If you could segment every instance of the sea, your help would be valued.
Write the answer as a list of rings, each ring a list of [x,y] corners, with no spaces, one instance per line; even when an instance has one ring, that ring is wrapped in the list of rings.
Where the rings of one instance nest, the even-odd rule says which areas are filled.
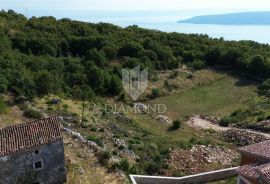
[[[233,40],[237,41],[244,40],[250,40],[266,44],[270,44],[270,25],[215,25],[197,24],[177,23],[177,21],[182,19],[189,18],[193,16],[202,15],[208,13],[205,11],[196,11],[191,11],[74,11],[70,12],[66,11],[29,11],[23,13],[29,16],[47,16],[52,15],[59,19],[62,18],[68,18],[82,21],[86,22],[97,23],[101,22],[110,23],[123,27],[134,25],[138,25],[139,27],[167,32],[174,32],[190,34],[206,34],[213,38],[222,38],[225,40]],[[211,12],[214,13],[219,13],[217,12]]]

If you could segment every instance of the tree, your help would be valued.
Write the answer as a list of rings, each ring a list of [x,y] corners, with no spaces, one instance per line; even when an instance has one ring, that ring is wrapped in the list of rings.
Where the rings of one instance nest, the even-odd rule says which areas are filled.
[[[109,44],[105,46],[102,48],[102,50],[105,54],[106,58],[111,59],[113,59],[117,57],[117,50],[118,50],[116,46],[113,44]]]
[[[88,70],[88,75],[87,73],[89,83],[96,93],[97,92],[101,93],[103,94],[105,90],[104,89],[105,82],[104,77],[103,70],[95,66],[94,66],[89,69]]]
[[[40,95],[45,95],[51,93],[55,90],[56,86],[56,82],[54,76],[50,73],[49,72],[44,70],[45,71],[41,71],[37,73],[37,76],[35,82],[36,80],[37,90]]]
[[[126,43],[121,47],[120,48],[118,52],[118,56],[124,56],[137,57],[139,53],[143,48],[140,44],[134,41],[131,41]]]
[[[247,101],[248,105],[248,110],[252,117],[252,121],[253,121],[255,117],[257,112],[258,112],[259,109],[258,104],[258,100],[255,96],[253,97],[249,100]]]
[[[114,75],[112,75],[111,79],[110,90],[109,88],[109,93],[113,95],[119,95],[122,90],[122,83],[120,79]]]
[[[78,88],[77,88],[76,92],[76,97],[81,100],[82,100],[81,107],[82,111],[81,112],[81,126],[84,126],[85,118],[85,109],[89,106],[88,101],[94,99],[95,96],[94,93],[90,87],[86,85],[85,85]]]
[[[221,59],[222,53],[221,48],[217,46],[212,48],[206,53],[205,57],[206,63],[210,65],[214,65],[219,63]]]
[[[260,84],[258,88],[260,93],[269,97],[270,95],[270,79],[265,80],[262,84]]]
[[[266,69],[264,57],[260,55],[258,55],[254,56],[251,60],[251,62],[249,66],[248,67],[250,72],[255,75],[265,75],[265,71],[266,73],[265,69]]]
[[[100,67],[104,67],[107,63],[106,64],[106,59],[104,53],[105,52],[99,51],[98,52],[96,48],[93,49],[91,49],[87,51],[85,59],[87,61],[94,61],[96,65],[96,66]]]

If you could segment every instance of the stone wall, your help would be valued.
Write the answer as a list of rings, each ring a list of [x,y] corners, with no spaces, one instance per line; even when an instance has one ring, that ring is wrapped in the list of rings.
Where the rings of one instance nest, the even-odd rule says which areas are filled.
[[[130,177],[133,183],[134,184],[190,184],[207,183],[221,180],[229,178],[234,176],[238,176],[237,175],[236,169],[239,167],[235,167],[233,168],[225,169],[221,170],[204,173],[193,175],[182,177],[165,177],[145,176],[141,176],[131,175]]]
[[[0,184],[8,184],[21,183],[22,181],[29,180],[33,183],[37,182],[41,184],[58,184],[66,182],[66,176],[65,161],[63,141],[60,141],[33,148],[32,150],[23,151],[14,153],[6,156],[0,157]],[[43,164],[43,168],[38,170],[34,170],[34,162],[41,160]],[[38,155],[34,152],[38,150]]]

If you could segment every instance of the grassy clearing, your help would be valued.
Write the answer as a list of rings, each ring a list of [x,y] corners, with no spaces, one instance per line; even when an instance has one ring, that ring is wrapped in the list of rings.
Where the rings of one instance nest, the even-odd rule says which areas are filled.
[[[167,107],[167,115],[173,119],[179,119],[182,121],[186,121],[188,116],[195,114],[203,114],[218,117],[222,117],[239,108],[242,108],[246,106],[246,101],[256,94],[256,85],[245,79],[239,79],[223,74],[219,74],[219,78],[216,80],[206,85],[200,85],[175,95],[158,98],[149,102],[152,104],[165,104]],[[158,142],[165,139],[165,144],[177,146],[179,144],[184,141],[188,141],[195,138],[199,141],[205,141],[216,144],[228,145],[212,134],[209,137],[209,133],[199,130],[194,129],[184,125],[179,130],[173,131],[168,131],[169,125],[160,123],[159,121],[149,118],[139,118],[134,120],[137,126],[152,133],[153,142]]]
[[[185,120],[187,116],[194,114],[201,114],[210,115],[218,117],[221,117],[230,113],[235,110],[246,106],[245,102],[252,97],[256,95],[256,85],[245,79],[237,79],[230,76],[224,75],[224,78],[215,81],[205,86],[201,86],[195,87],[186,91],[175,95],[159,98],[150,103],[157,104],[165,104],[167,107],[167,114],[171,117],[178,118],[182,120]]]

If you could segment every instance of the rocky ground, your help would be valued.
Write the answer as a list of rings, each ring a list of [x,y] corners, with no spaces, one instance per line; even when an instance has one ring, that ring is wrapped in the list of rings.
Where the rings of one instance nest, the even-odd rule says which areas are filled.
[[[75,138],[68,134],[64,134],[65,151],[66,157],[66,165],[68,172],[68,180],[67,184],[101,184],[108,183],[112,184],[127,183],[127,181],[124,175],[120,173],[113,172],[109,172],[106,168],[99,163],[95,155],[95,151],[90,147],[86,144],[81,143],[81,139]]]
[[[195,174],[203,172],[211,171],[212,170],[230,167],[234,164],[235,160],[239,158],[240,155],[234,150],[229,149],[221,147],[222,146],[214,146],[210,145],[208,146],[196,145],[190,150],[175,150],[171,151],[170,156],[169,163],[168,161],[169,166],[181,172],[186,175]]]
[[[222,136],[225,141],[234,143],[240,146],[243,146],[260,142],[264,141],[268,139],[270,139],[265,136],[260,134],[258,134],[249,132],[242,130],[235,130],[231,129],[224,132],[222,132]]]

